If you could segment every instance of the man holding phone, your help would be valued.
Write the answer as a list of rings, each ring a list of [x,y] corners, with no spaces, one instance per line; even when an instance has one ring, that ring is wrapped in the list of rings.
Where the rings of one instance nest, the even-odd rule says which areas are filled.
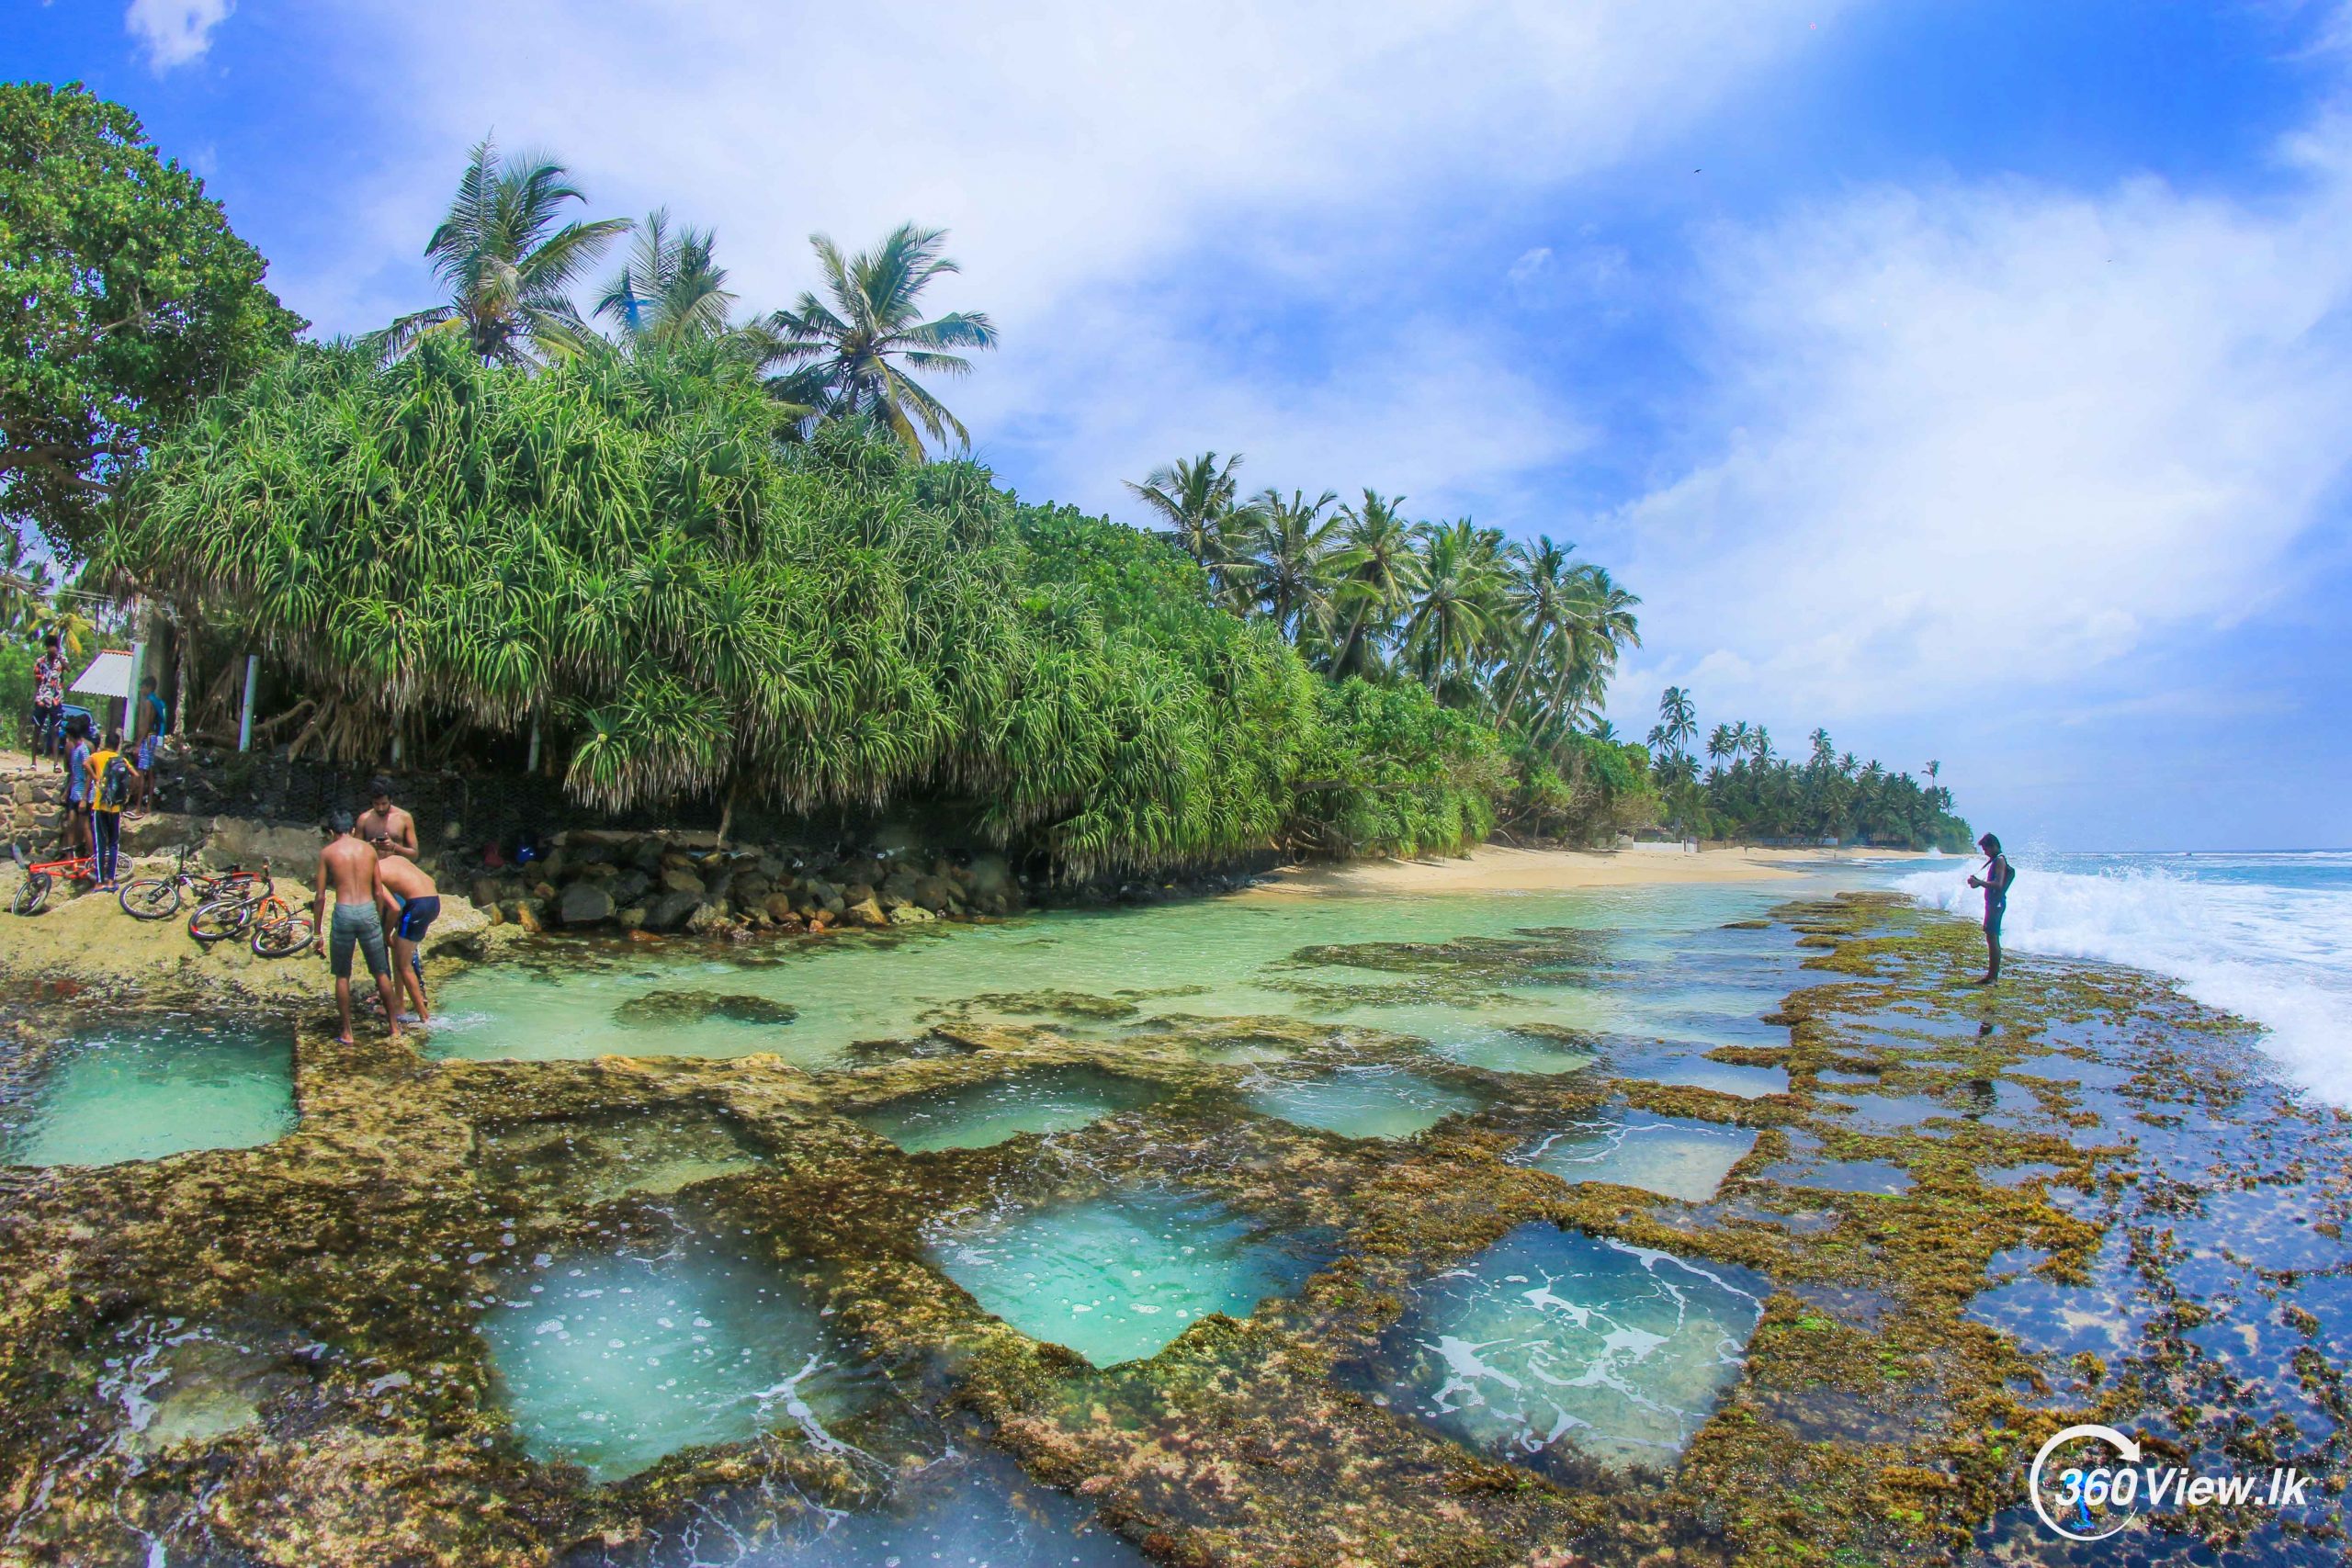
[[[358,817],[356,830],[358,837],[374,847],[379,854],[399,857],[413,863],[420,859],[415,824],[411,814],[392,804],[390,779],[379,774],[370,784],[371,807]]]

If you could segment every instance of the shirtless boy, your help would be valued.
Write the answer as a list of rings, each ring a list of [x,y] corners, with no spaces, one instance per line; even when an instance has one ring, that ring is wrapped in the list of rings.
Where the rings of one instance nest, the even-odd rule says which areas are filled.
[[[377,852],[355,835],[352,813],[339,808],[331,814],[325,829],[330,839],[322,851],[315,872],[314,952],[327,953],[332,937],[332,964],[340,1014],[342,1044],[354,1043],[350,975],[355,945],[364,953],[384,1009],[391,1038],[399,1041],[401,1032],[378,906],[384,893]],[[330,891],[335,898],[331,923],[327,908]]]
[[[441,908],[435,883],[417,862],[386,852],[379,861],[379,877],[385,895],[383,912],[390,932],[395,979],[413,1003],[413,1012],[402,1014],[401,1022],[429,1022],[429,1002],[423,984],[420,942]]]
[[[391,783],[388,777],[379,776],[370,784],[371,804],[368,809],[357,818],[356,835],[386,856],[396,856],[414,863],[419,857],[417,832],[412,815],[394,805],[390,797]]]

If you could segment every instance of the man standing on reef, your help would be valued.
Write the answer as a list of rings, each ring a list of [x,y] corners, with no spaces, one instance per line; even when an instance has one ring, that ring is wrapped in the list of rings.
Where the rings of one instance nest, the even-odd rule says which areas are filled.
[[[356,834],[382,854],[397,856],[414,863],[419,857],[417,833],[413,816],[391,803],[391,781],[380,774],[370,783],[371,807],[357,818]]]
[[[1988,949],[1988,969],[1978,984],[1990,985],[1998,980],[2001,960],[2001,927],[2009,889],[2018,873],[2006,858],[1997,837],[1988,832],[1981,837],[1977,845],[1988,856],[1982,875],[1972,874],[1968,879],[1968,886],[1983,888],[1984,895],[1983,927]]]
[[[390,923],[395,980],[413,1003],[413,1011],[401,1015],[401,1022],[429,1022],[429,1003],[423,983],[420,944],[427,930],[441,909],[435,883],[417,862],[389,853],[380,856],[378,874],[385,896],[384,911]]]
[[[339,808],[331,814],[325,829],[329,840],[322,851],[315,870],[314,952],[327,954],[332,935],[332,962],[341,1021],[340,1043],[354,1043],[350,974],[355,945],[364,953],[383,1006],[391,1038],[397,1042],[402,1035],[378,904],[384,896],[377,852],[355,835],[352,813]],[[331,925],[326,908],[330,890],[335,899]]]

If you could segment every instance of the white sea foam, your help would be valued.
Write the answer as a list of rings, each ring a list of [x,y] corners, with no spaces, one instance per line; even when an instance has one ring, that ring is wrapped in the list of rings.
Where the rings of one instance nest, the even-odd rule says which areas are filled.
[[[2004,925],[2004,942],[2013,950],[2127,964],[2167,976],[2197,999],[2265,1026],[2264,1047],[2298,1080],[2329,1103],[2352,1107],[2352,854],[2319,852],[2308,854],[2206,856],[2022,856]],[[1973,863],[1903,875],[1896,886],[1923,903],[1974,918],[1982,912],[1982,895],[1964,885]]]

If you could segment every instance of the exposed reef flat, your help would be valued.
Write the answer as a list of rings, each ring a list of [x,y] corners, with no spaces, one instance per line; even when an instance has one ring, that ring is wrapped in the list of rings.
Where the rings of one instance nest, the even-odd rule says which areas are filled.
[[[835,1509],[874,1517],[982,1454],[996,1517],[1009,1485],[1053,1488],[1055,1529],[1091,1529],[1162,1564],[1510,1564],[2054,1561],[2019,1508],[2023,1467],[2044,1435],[2080,1419],[2143,1427],[2219,1468],[2276,1462],[2341,1474],[2347,1451],[2344,1347],[2352,1336],[2352,1128],[2263,1077],[2241,1027],[2138,974],[2028,961],[1994,994],[1970,989],[1974,931],[1891,901],[1853,897],[1781,908],[1769,927],[1716,937],[1811,956],[1758,1042],[1712,1046],[1707,1059],[1782,1074],[1786,1090],[1745,1096],[1638,1077],[1636,1054],[1604,1037],[1574,1071],[1506,1074],[1445,1059],[1411,1034],[1281,1016],[1129,1018],[1114,998],[1003,996],[814,1071],[774,1056],[435,1061],[376,1040],[342,1047],[311,1007],[291,1012],[298,1126],[271,1144],[114,1165],[0,1170],[0,1562],[417,1564],[660,1563],[689,1518],[814,1541]],[[796,1404],[779,1364],[753,1437],[677,1449],[607,1485],[519,1425],[485,1328],[562,1258],[668,1256],[691,1231],[789,1290],[858,1396]],[[1676,1361],[1672,1425],[1587,1452],[1569,1429],[1532,1458],[1376,1393],[1405,1361],[1413,1314],[1444,1317],[1430,1283],[1548,1227],[1611,1259],[1663,1258],[1734,1287],[1706,1343],[1721,1379]],[[1179,1190],[1260,1237],[1294,1240],[1316,1264],[1241,1317],[1210,1312],[1147,1356],[1106,1368],[993,1316],[933,1261],[942,1229],[1067,1213],[1138,1187]],[[872,1128],[877,1112],[1040,1071],[1110,1076],[1138,1089],[1086,1124],[910,1154]],[[1546,1136],[1634,1118],[1754,1139],[1702,1200],[1553,1173],[1528,1160]],[[1354,1139],[1251,1110],[1269,1055],[1287,1073],[1411,1072],[1467,1106],[1408,1140]],[[2289,1517],[2199,1516],[2195,1530],[2225,1562],[2340,1561],[2341,1500]],[[24,1006],[6,1042],[8,1095],[28,1093],[85,1003]],[[1531,931],[1466,962],[1566,976],[1594,971],[1590,934]],[[1841,1162],[1902,1173],[1901,1190],[1845,1190],[1781,1178]],[[1414,981],[1444,959],[1366,945],[1354,965]],[[1905,1111],[1859,1115],[1863,1092]]]

